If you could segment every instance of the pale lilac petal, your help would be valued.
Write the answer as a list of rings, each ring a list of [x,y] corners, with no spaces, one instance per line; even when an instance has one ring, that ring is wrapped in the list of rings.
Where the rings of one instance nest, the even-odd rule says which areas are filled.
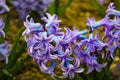
[[[94,67],[90,67],[87,72],[86,74],[87,74],[91,73],[94,69]]]
[[[75,73],[82,73],[84,70],[84,68],[79,68],[75,70]]]

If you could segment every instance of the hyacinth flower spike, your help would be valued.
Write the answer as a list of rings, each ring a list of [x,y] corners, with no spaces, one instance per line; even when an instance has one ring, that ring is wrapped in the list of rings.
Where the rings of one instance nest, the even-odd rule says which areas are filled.
[[[6,4],[6,0],[0,0],[0,14],[3,14],[5,12],[9,12],[10,11],[8,6]]]
[[[77,73],[82,73],[84,70],[84,68],[78,68],[80,65],[80,60],[76,58],[75,60],[75,64],[73,66],[68,59],[67,61],[66,59],[64,66],[66,66],[61,69],[64,71],[63,76],[58,76],[61,78],[66,78],[69,74],[70,79],[74,78],[74,74]]]

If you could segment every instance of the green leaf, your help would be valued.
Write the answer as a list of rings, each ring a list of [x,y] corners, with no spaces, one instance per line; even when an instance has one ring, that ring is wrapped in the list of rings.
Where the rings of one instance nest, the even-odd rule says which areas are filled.
[[[16,53],[20,39],[22,33],[24,29],[25,28],[21,28],[16,37],[14,41],[14,43],[11,51],[9,56],[8,63],[5,68],[8,69],[12,68],[17,60],[19,58],[15,56],[19,55],[18,53],[17,55],[17,51]],[[21,54],[21,53],[20,52],[20,54]]]
[[[10,77],[14,76],[9,72],[7,70],[3,69],[2,72],[6,75]]]
[[[26,56],[21,58],[21,59],[16,61],[16,63],[12,69],[10,69],[10,71],[13,75],[20,71],[23,67],[23,64],[28,60],[29,56],[27,54]]]

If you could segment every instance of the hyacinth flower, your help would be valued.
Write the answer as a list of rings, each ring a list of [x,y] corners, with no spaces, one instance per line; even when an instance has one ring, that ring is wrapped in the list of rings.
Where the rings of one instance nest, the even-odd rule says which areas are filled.
[[[47,38],[47,33],[45,32],[42,34],[41,35],[43,36],[39,37],[38,36],[34,38],[38,39],[37,40],[34,46],[34,49],[38,51],[40,52],[38,53],[45,55],[43,54],[47,54],[50,58],[50,55],[52,58],[51,49],[53,49],[55,47],[51,44],[49,43],[52,42],[53,38],[53,36],[52,35],[48,37]],[[55,58],[55,56],[52,57]]]
[[[87,18],[87,23],[88,21],[87,26],[89,26],[91,30],[90,32],[94,30],[94,29],[98,29],[98,27],[106,25],[107,21],[108,23],[108,19],[109,17],[107,15],[106,17],[101,20],[100,20],[96,22],[94,18],[89,19],[91,18]]]
[[[78,44],[73,47],[73,51],[76,56],[76,58],[81,59],[81,64],[83,64],[87,62],[88,62],[90,55],[90,51],[89,53],[87,49],[88,49],[88,48],[84,50],[84,52],[81,48],[82,46],[81,42],[80,44]]]
[[[46,10],[47,12],[47,8],[48,8],[50,3],[54,1],[52,0],[14,0],[16,1],[11,1],[11,2],[17,11],[19,13],[20,17],[21,20],[25,20],[26,16],[32,11],[36,11],[38,13],[42,15]],[[43,12],[42,14],[40,13]]]
[[[115,9],[114,5],[113,7],[114,3],[110,3],[106,12],[107,13],[106,16],[112,15],[119,16],[120,16],[120,11],[116,10]]]
[[[63,76],[59,76],[62,78],[66,78],[69,74],[70,79],[74,78],[74,74],[76,73],[80,73],[84,71],[84,68],[77,68],[80,66],[80,62],[78,58],[77,60],[76,58],[75,63],[74,65],[69,62],[71,61],[67,60],[66,60],[63,68],[61,69],[64,71]]]
[[[69,56],[72,54],[69,49],[66,49],[65,53],[64,51],[59,52],[61,53],[57,55],[59,57],[57,58],[61,60],[61,64],[60,62],[59,67],[61,67],[61,69],[64,65],[66,60],[72,61],[73,59],[73,58]]]
[[[29,22],[29,19],[28,21],[29,16],[29,14],[26,18],[26,22],[25,20],[24,24],[26,28],[22,35],[28,34],[33,32],[37,32],[44,31],[43,27],[44,26],[39,23],[35,23],[32,17]]]
[[[8,6],[6,4],[6,0],[0,0],[0,14],[3,14],[5,12],[9,12],[10,11]]]
[[[61,29],[61,28],[58,27],[61,21],[62,20],[58,20],[58,18],[56,14],[55,13],[52,17],[49,13],[46,13],[46,15],[47,17],[40,18],[45,22],[46,22],[46,23],[45,27],[49,35],[50,34],[56,34],[54,33]]]
[[[95,52],[95,50],[100,49],[101,49],[105,46],[107,46],[107,44],[100,41],[97,37],[96,35],[96,38],[94,38],[92,33],[88,36],[90,37],[86,40],[84,40],[82,41],[83,45],[86,44],[86,47],[85,48],[89,51],[87,52]],[[88,48],[89,49],[87,49],[87,48]]]
[[[70,41],[75,44],[76,42],[76,40],[82,40],[87,39],[86,35],[85,37],[84,34],[88,33],[88,30],[86,30],[80,31],[76,29],[76,28],[75,26],[73,30],[72,30],[69,28],[65,28],[67,35],[68,33],[67,37],[69,34],[72,40]]]
[[[107,64],[108,63],[100,64],[97,62],[97,57],[95,56],[91,57],[90,58],[87,63],[87,64],[89,67],[89,68],[86,74],[87,74],[91,73],[94,69],[99,72],[101,71],[101,68],[106,66]]]
[[[52,35],[48,37],[47,38],[47,34],[48,33],[44,32],[41,34],[33,36],[35,37],[30,37],[27,41],[28,43],[29,51],[28,51],[31,56],[33,57],[37,57],[38,56],[42,58],[40,59],[47,59],[52,58],[52,59],[56,58],[56,55],[52,55],[51,53],[51,49],[55,48],[53,47],[54,46],[49,43],[53,40],[53,36]]]

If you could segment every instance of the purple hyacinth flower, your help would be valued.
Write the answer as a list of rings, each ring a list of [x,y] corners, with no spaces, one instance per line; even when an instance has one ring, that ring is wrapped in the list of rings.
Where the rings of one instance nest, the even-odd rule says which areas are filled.
[[[106,57],[108,58],[111,57],[114,61],[115,56],[114,51],[115,51],[117,47],[113,45],[114,46],[112,46],[108,48],[106,48]]]
[[[6,0],[0,0],[0,14],[3,14],[5,12],[9,12],[10,11],[7,5],[6,4]]]
[[[79,43],[73,47],[73,51],[76,56],[76,58],[81,59],[82,59],[81,64],[82,64],[86,63],[89,59],[90,55],[90,53],[88,49],[88,48],[84,50],[81,49],[82,45],[81,41],[80,43]]]
[[[120,30],[116,30],[108,31],[107,30],[106,28],[105,33],[103,37],[103,42],[104,40],[104,39],[108,38],[107,42],[109,45],[113,43],[113,46],[118,47],[120,47],[120,41],[119,43],[120,37]]]
[[[61,64],[60,62],[59,66],[61,69],[64,65],[66,60],[71,60],[69,61],[73,60],[73,58],[69,56],[72,54],[70,50],[69,51],[68,49],[64,52],[62,49],[61,52],[57,55],[59,60],[61,60]]]
[[[25,35],[31,33],[41,32],[44,31],[43,27],[44,26],[39,23],[35,23],[32,17],[29,22],[28,18],[29,16],[29,14],[26,18],[26,22],[25,20],[24,25],[26,28],[23,33],[22,35],[24,36]]]
[[[46,13],[46,15],[47,17],[40,18],[45,22],[46,22],[46,23],[45,27],[49,35],[50,34],[54,34],[54,30],[56,33],[56,30],[60,30],[62,28],[58,28],[59,24],[60,24],[61,20],[58,20],[58,18],[56,14],[55,13],[52,17],[49,13]]]
[[[2,18],[0,18],[0,36],[1,36],[5,37],[5,33],[4,33],[3,29],[5,25],[5,24]]]
[[[69,28],[65,28],[66,32],[66,34],[70,35],[71,39],[72,44],[73,43],[76,43],[76,40],[83,40],[88,38],[86,36],[82,36],[87,33],[88,33],[88,30],[79,31],[75,28],[77,27],[74,27],[73,31]]]
[[[70,79],[74,78],[74,74],[77,73],[82,73],[84,70],[84,68],[78,68],[80,65],[80,60],[79,59],[75,59],[75,64],[73,65],[69,62],[71,61],[66,60],[64,66],[66,66],[61,69],[65,72],[63,72],[63,76],[60,76],[60,78],[66,78],[69,74]]]
[[[55,51],[57,51],[60,55],[62,50],[63,51],[65,52],[67,49],[71,51],[70,43],[71,39],[72,39],[70,34],[68,33],[64,33],[60,38],[56,38],[59,40],[56,40],[57,44],[56,42],[56,46],[54,50]]]
[[[2,55],[6,60],[6,65],[8,62],[8,58],[10,51],[10,45],[6,42],[2,43],[0,45],[0,52]],[[1,61],[2,59],[3,58],[0,59]]]
[[[91,18],[87,18],[87,23],[88,21],[87,26],[91,27],[90,28],[92,32],[93,30],[98,28],[98,27],[106,25],[106,24],[108,21],[109,16],[108,18],[107,16],[101,20],[96,22],[94,18],[89,19]]]
[[[104,43],[100,41],[97,37],[96,35],[96,38],[94,38],[92,32],[89,36],[89,38],[90,39],[81,41],[83,44],[84,45],[85,43],[87,51],[90,52],[95,52],[95,50],[97,50],[98,48],[98,50],[103,48],[104,47],[108,45],[107,43]],[[87,50],[87,48],[88,48],[88,49]]]
[[[49,43],[53,41],[53,36],[51,34],[48,38],[47,36],[47,32],[43,32],[40,34],[35,36],[36,42],[34,46],[35,51],[36,50],[39,50],[41,54],[46,54],[46,52],[51,51],[49,50],[54,48],[55,47],[51,44]]]
[[[107,13],[106,16],[112,15],[119,16],[120,16],[120,11],[116,10],[115,9],[114,5],[113,7],[114,3],[110,3],[106,12]]]
[[[97,62],[97,57],[95,56],[91,57],[90,57],[87,63],[87,64],[89,67],[89,68],[86,74],[88,74],[92,72],[93,70],[97,70],[95,71],[100,72],[102,67],[105,67],[107,64],[108,63],[100,64]]]

